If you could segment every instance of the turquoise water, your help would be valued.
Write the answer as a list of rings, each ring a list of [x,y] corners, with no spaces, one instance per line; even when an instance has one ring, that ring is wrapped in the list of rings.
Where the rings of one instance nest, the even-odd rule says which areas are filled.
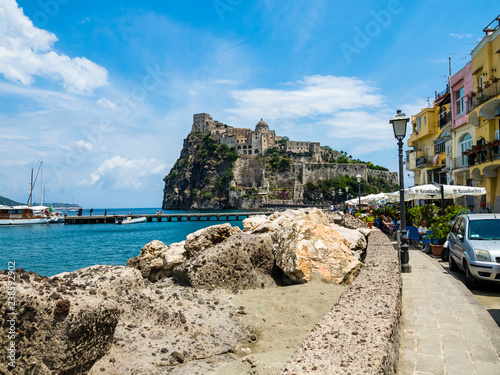
[[[223,221],[210,221],[154,222],[129,225],[99,224],[78,225],[48,224],[9,226],[0,226],[0,269],[8,269],[8,262],[15,262],[17,268],[23,268],[27,271],[33,271],[45,276],[52,276],[61,272],[72,271],[97,264],[116,265],[125,265],[128,259],[138,255],[144,245],[153,240],[159,240],[168,245],[175,242],[183,241],[188,234],[205,227],[223,223]],[[107,209],[108,215],[117,214],[155,214],[159,208],[128,209]],[[104,214],[104,209],[94,209],[93,215],[100,215]],[[231,225],[242,227],[242,221],[231,220]],[[174,213],[184,213],[188,211],[163,211],[167,214]],[[88,215],[89,209],[83,211],[83,215]],[[68,215],[76,215],[74,211]]]

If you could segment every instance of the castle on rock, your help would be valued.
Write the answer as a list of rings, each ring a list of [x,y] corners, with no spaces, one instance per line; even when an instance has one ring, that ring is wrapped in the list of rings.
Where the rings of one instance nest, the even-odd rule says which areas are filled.
[[[282,141],[282,137],[276,135],[274,130],[270,130],[267,123],[262,119],[256,125],[254,130],[247,128],[237,128],[227,125],[215,120],[207,113],[193,114],[193,120],[192,131],[199,131],[203,134],[208,134],[217,139],[220,144],[224,144],[230,147],[235,147],[238,154],[245,155],[250,155],[265,154],[269,148],[275,148],[289,152],[297,153],[314,152],[320,153],[322,149],[319,142],[290,141],[278,142]]]

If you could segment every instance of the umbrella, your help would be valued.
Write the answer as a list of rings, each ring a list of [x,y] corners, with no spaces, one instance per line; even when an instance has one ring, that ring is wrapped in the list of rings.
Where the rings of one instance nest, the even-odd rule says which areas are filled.
[[[441,197],[441,185],[430,185],[426,185],[414,186],[405,190],[405,200],[407,200],[406,195],[408,194],[408,199],[452,199],[460,197],[466,195],[470,195],[477,196],[486,194],[486,189],[481,187],[462,186],[454,185],[442,185],[443,189],[443,197]]]

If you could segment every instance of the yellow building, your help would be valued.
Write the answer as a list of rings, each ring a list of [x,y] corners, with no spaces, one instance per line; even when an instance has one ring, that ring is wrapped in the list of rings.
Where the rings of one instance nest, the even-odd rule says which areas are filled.
[[[436,93],[436,99],[433,107],[423,109],[416,115],[412,117],[412,133],[408,141],[408,146],[413,148],[407,152],[406,169],[414,173],[415,185],[421,185],[433,182],[444,184],[449,184],[451,179],[451,164],[452,160],[451,147],[451,126],[450,95],[448,87],[442,93]]]
[[[472,69],[473,91],[466,93],[467,103],[466,107],[467,113],[467,121],[475,127],[475,139],[473,139],[472,146],[468,153],[470,177],[477,182],[478,186],[485,187],[487,192],[486,199],[487,206],[494,212],[500,212],[500,184],[499,180],[500,164],[500,154],[499,150],[500,140],[500,83],[498,79],[500,75],[500,16],[484,29],[486,35],[472,52]]]

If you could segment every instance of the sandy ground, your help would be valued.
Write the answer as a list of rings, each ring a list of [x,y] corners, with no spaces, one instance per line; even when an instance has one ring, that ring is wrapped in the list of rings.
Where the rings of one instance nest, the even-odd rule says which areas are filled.
[[[337,301],[345,287],[334,284],[318,277],[306,284],[264,289],[245,290],[234,296],[232,302],[236,309],[244,313],[238,315],[243,325],[248,327],[249,333],[256,335],[250,337],[256,342],[249,342],[239,346],[236,351],[236,361],[220,365],[213,374],[221,375],[250,374],[258,375],[277,374],[294,351],[307,336],[316,323],[330,310]]]

